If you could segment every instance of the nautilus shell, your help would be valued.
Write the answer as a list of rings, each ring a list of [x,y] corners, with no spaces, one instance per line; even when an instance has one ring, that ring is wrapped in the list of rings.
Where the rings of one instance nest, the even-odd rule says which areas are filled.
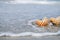
[[[41,20],[36,20],[35,23],[39,26],[46,26],[50,23],[49,22],[48,18],[44,18]]]
[[[54,17],[50,18],[50,22],[53,24],[58,26],[59,24],[60,26],[60,15],[59,17],[53,18]]]

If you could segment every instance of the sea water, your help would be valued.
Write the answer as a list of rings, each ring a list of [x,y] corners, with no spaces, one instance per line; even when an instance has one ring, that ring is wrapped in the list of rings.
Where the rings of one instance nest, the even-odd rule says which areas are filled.
[[[38,36],[44,36],[55,35],[59,35],[60,33],[60,27],[53,27],[52,29],[52,27],[45,29],[47,28],[37,28],[34,24],[33,26],[31,22],[37,19],[42,19],[43,17],[47,17],[47,18],[60,16],[60,2],[58,1],[53,1],[55,0],[51,1],[47,0],[49,1],[45,0],[41,1],[34,1],[30,0],[32,1],[26,1],[28,0],[24,1],[25,0],[21,1],[17,0],[13,1],[3,1],[1,0],[0,3],[0,36],[7,37],[15,37],[19,36],[17,37],[22,36],[35,36],[33,37]]]

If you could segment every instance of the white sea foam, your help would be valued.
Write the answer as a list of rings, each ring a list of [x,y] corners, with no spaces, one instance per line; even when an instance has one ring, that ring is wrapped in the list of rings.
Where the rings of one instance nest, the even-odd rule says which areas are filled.
[[[42,1],[38,2],[40,1],[16,1],[18,2],[14,1],[16,2],[11,1],[10,3],[13,4],[55,4],[57,2],[52,2]]]
[[[17,34],[13,33],[9,33],[5,32],[6,33],[0,33],[0,36],[7,37],[18,37],[22,36],[20,37],[27,36],[33,36],[37,37],[42,36],[48,36],[55,35],[59,35],[60,33],[60,31],[59,31],[55,33],[46,32],[44,33],[39,33],[29,32],[25,32]]]
[[[40,31],[44,30],[44,28],[40,28],[36,27],[38,25],[35,25],[34,21],[38,20],[36,19],[28,21],[28,25],[32,26],[33,28],[34,29]],[[33,21],[34,25],[32,23]]]
[[[53,1],[49,1],[43,0],[45,1],[40,1],[28,0],[15,0],[13,1],[9,1],[4,3],[11,4],[53,4],[60,3],[60,2]]]

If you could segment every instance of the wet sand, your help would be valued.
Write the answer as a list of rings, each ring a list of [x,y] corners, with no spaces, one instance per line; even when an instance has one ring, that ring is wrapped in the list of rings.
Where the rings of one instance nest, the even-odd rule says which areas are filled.
[[[60,40],[60,36],[46,36],[44,37],[0,37],[0,40]]]

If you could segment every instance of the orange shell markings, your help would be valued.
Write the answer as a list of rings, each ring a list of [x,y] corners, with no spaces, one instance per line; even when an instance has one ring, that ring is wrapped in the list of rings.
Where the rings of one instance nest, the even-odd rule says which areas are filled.
[[[48,19],[44,19],[42,20],[36,20],[35,23],[39,26],[47,26],[48,24]]]

